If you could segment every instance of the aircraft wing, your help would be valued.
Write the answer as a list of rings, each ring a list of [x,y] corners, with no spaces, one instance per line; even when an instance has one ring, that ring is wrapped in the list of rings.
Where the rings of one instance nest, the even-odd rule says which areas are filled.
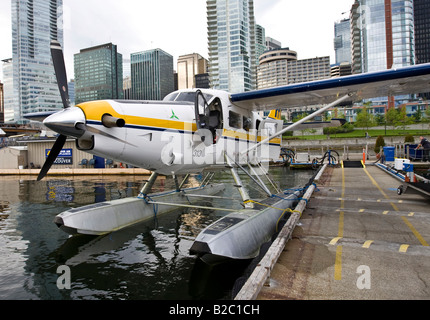
[[[278,87],[253,91],[237,94],[231,94],[230,99],[233,104],[243,108],[256,111],[274,109],[284,109],[292,107],[331,103],[338,98],[347,94],[352,94],[348,101],[358,101],[377,97],[392,96],[425,92],[430,92],[430,63],[378,72],[353,75]]]

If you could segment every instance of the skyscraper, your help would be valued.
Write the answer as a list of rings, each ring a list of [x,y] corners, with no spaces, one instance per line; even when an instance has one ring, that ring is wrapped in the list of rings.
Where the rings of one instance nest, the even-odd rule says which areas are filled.
[[[415,30],[415,37],[416,59],[416,63],[418,64],[430,62],[430,4],[429,0],[414,0],[414,8]]]
[[[74,55],[75,83],[75,103],[78,104],[87,101],[107,99],[123,99],[123,70],[122,55],[117,52],[117,46],[111,43],[105,44],[80,50],[80,53]]]
[[[147,51],[131,54],[131,93],[132,99],[143,100],[161,100],[168,94],[174,91],[173,56],[160,49],[155,49]]]
[[[62,22],[63,0],[12,0],[12,13],[13,87],[14,98],[8,97],[14,103],[5,107],[10,109],[4,113],[12,115],[13,120],[17,122],[21,121],[26,113],[45,111],[63,107],[61,100],[51,59],[50,48],[50,40],[57,40],[63,46],[63,27]]]
[[[419,64],[426,63],[430,62],[430,2],[427,0],[414,0],[414,8],[415,42],[415,51],[416,63]],[[418,96],[428,100],[430,99],[430,93],[423,93]]]
[[[353,66],[354,73],[378,71],[399,67],[407,66],[415,64],[414,16],[413,7],[413,0],[356,0],[351,10]]]
[[[211,87],[215,89],[225,90],[234,93],[242,92],[251,90],[255,88],[256,61],[255,46],[255,30],[254,7],[253,0],[207,0],[208,41],[209,53],[209,71]]]
[[[335,23],[334,28],[335,37],[334,40],[334,46],[335,52],[336,64],[345,63],[343,62],[351,63],[351,36],[350,23],[350,19],[344,19]]]
[[[351,9],[351,28],[353,73],[364,73],[408,66],[415,64],[414,11],[413,13],[413,0],[356,0]],[[388,103],[389,108],[394,107],[394,99],[391,97],[373,98],[372,103]],[[410,95],[409,96],[396,97],[397,101],[410,99]]]
[[[266,43],[265,28],[257,24],[255,27],[255,41],[256,65],[258,65],[258,62],[261,55],[267,50]]]

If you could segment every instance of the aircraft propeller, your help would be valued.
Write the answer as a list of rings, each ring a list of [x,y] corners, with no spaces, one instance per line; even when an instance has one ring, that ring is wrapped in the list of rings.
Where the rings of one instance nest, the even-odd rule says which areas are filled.
[[[57,41],[51,41],[51,54],[52,58],[57,81],[64,109],[70,108],[70,104],[66,71],[63,53],[60,43]],[[36,180],[39,181],[44,178],[47,173],[65,144],[67,136],[62,134],[60,134],[57,139],[46,160]]]

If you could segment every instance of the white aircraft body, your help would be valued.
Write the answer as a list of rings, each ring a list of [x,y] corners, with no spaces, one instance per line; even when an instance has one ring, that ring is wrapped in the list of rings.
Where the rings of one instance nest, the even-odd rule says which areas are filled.
[[[241,164],[258,162],[278,158],[282,132],[292,129],[292,126],[283,129],[278,109],[315,104],[328,104],[327,106],[294,124],[298,125],[333,106],[343,102],[375,97],[399,95],[430,91],[430,64],[421,65],[395,70],[356,75],[268,89],[252,91],[240,94],[232,94],[222,91],[203,89],[186,90],[171,93],[162,101],[124,101],[107,100],[86,102],[71,108],[68,97],[67,80],[62,51],[58,42],[52,42],[51,49],[59,87],[64,105],[64,110],[53,114],[44,120],[45,125],[60,134],[39,176],[39,180],[46,174],[64,144],[66,137],[76,138],[77,147],[92,154],[111,159],[166,175],[202,172],[203,169],[209,170],[225,165],[225,156]],[[257,111],[272,110],[271,114],[265,119],[259,116]]]

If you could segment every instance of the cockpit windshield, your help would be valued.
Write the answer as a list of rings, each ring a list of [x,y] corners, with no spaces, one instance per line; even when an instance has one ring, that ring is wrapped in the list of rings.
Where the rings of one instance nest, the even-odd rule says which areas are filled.
[[[194,103],[196,98],[196,92],[192,91],[184,92],[176,92],[178,91],[168,94],[163,100],[163,101],[167,101],[184,102],[190,102]],[[211,100],[213,96],[209,94],[203,94],[207,102]]]

